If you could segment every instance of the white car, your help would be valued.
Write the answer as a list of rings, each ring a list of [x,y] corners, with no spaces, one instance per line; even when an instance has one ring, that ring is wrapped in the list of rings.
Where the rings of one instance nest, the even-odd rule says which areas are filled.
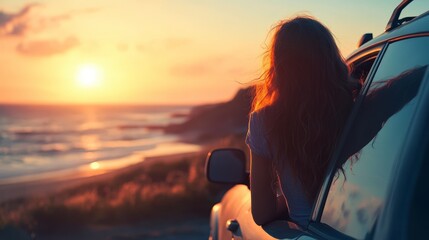
[[[206,175],[211,182],[237,184],[225,194],[222,200],[212,208],[210,224],[210,239],[387,239],[417,239],[428,238],[429,192],[429,71],[427,66],[429,62],[429,11],[417,17],[398,19],[401,11],[410,1],[403,1],[394,11],[385,33],[374,39],[368,34],[363,36],[360,47],[346,59],[352,70],[352,75],[365,78],[365,84],[360,93],[332,158],[328,172],[313,209],[309,225],[303,226],[301,230],[292,230],[287,226],[294,223],[290,220],[278,220],[260,227],[252,219],[249,185],[249,174],[246,170],[246,156],[240,149],[220,149],[210,152],[206,165]],[[405,79],[401,87],[379,96],[377,102],[370,101],[375,90],[385,87],[390,87],[391,82],[385,80],[417,69],[419,73],[414,75],[412,79]],[[342,155],[352,148],[359,153],[356,161],[344,161]],[[370,124],[381,115],[388,115],[377,125]],[[363,142],[359,140],[365,134],[371,134],[372,138]],[[338,166],[344,164],[344,175],[338,172]]]

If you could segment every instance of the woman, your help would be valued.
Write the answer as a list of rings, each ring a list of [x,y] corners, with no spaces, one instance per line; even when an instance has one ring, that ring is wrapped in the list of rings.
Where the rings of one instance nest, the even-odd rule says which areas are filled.
[[[276,27],[271,46],[268,52],[266,68],[260,84],[256,85],[256,91],[249,122],[249,130],[246,140],[251,152],[251,194],[253,218],[257,224],[261,225],[285,215],[285,209],[292,220],[302,227],[306,227],[315,200],[322,183],[331,153],[335,145],[353,103],[352,85],[348,82],[349,74],[348,68],[340,54],[332,35],[328,29],[316,20],[308,17],[297,17],[290,20],[282,22]]]

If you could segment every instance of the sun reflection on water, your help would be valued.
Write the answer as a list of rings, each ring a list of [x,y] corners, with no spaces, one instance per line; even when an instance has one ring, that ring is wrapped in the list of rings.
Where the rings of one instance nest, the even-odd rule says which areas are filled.
[[[80,141],[83,148],[88,151],[94,150],[98,150],[101,146],[101,143],[99,139],[99,136],[95,134],[91,134],[87,135],[82,135]]]
[[[96,170],[100,168],[100,164],[97,162],[92,162],[91,164],[90,162],[90,167],[92,170]]]

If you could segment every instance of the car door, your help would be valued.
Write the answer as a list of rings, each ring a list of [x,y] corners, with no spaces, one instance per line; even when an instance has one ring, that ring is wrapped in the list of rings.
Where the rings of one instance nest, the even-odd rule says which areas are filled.
[[[368,76],[368,82],[363,90],[352,113],[350,125],[346,127],[342,140],[334,157],[330,175],[325,182],[320,195],[309,227],[309,231],[319,237],[331,239],[357,239],[386,238],[391,228],[387,227],[393,224],[389,213],[398,209],[390,207],[396,199],[391,199],[393,192],[402,192],[403,197],[407,197],[407,189],[397,189],[399,173],[405,162],[414,161],[404,154],[411,148],[423,149],[424,141],[412,141],[417,137],[416,133],[425,129],[414,129],[415,123],[419,118],[419,113],[427,108],[428,104],[423,100],[428,93],[428,74],[429,54],[429,36],[410,36],[391,40],[383,47]],[[394,198],[401,198],[401,194],[396,194]]]

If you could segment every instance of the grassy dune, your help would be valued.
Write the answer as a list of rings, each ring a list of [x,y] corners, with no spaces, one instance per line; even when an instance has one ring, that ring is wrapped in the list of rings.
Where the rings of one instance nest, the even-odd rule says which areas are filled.
[[[208,218],[211,206],[219,199],[224,186],[212,184],[207,181],[204,174],[204,164],[205,154],[197,154],[193,157],[188,157],[173,161],[154,161],[150,164],[145,164],[113,177],[109,180],[89,183],[44,197],[32,197],[19,199],[0,204],[0,229],[7,225],[12,225],[33,233],[60,232],[75,231],[82,227],[93,225],[104,225],[109,226],[133,223],[158,219],[176,217],[188,217],[203,216]]]

